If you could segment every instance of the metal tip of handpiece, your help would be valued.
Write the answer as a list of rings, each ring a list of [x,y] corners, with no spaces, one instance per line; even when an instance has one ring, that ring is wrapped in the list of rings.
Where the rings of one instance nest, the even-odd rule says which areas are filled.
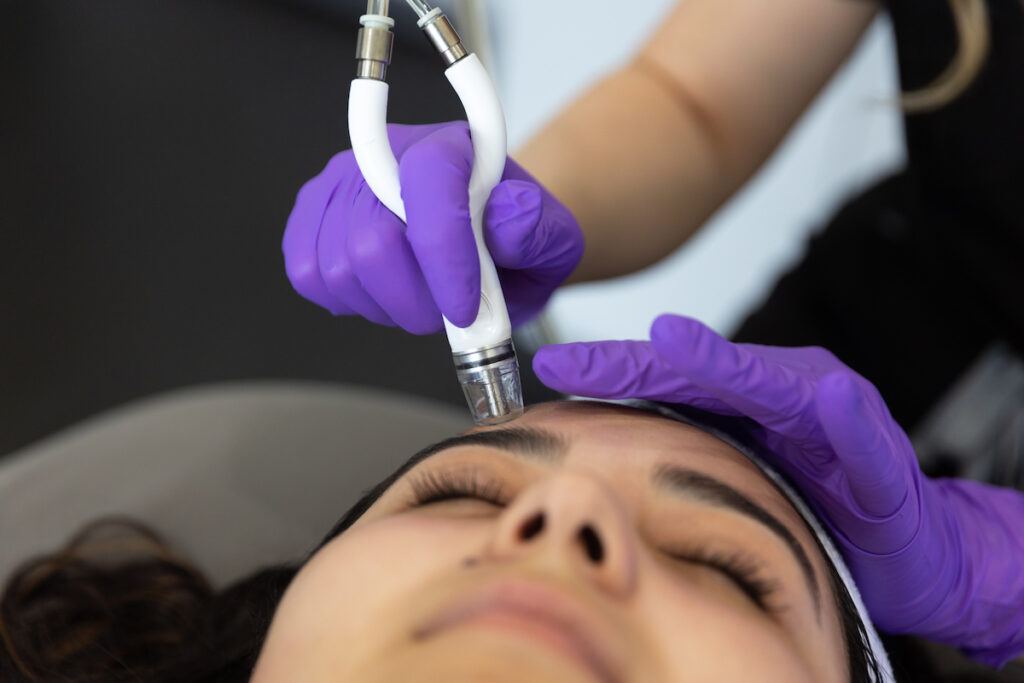
[[[488,348],[455,356],[457,374],[474,421],[478,425],[497,425],[519,417],[524,412],[524,405],[518,364],[511,341]]]
[[[502,371],[485,373],[487,376],[477,377],[475,382],[462,384],[474,423],[478,425],[489,426],[505,423],[522,415],[524,409],[519,378],[518,367]]]

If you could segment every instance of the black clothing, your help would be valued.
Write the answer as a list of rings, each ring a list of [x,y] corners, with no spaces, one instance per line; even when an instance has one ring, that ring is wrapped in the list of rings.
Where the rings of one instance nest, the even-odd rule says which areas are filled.
[[[848,202],[823,232],[811,240],[805,259],[780,280],[767,302],[744,322],[734,339],[771,345],[823,345],[877,386],[896,419],[909,431],[991,340],[1002,338],[1024,351],[1024,137],[1024,9],[1018,0],[988,0],[991,46],[987,62],[973,84],[956,100],[936,112],[905,115],[908,167]],[[902,88],[907,91],[927,86],[945,69],[957,51],[958,39],[949,4],[941,0],[891,0],[888,7],[894,23]]]

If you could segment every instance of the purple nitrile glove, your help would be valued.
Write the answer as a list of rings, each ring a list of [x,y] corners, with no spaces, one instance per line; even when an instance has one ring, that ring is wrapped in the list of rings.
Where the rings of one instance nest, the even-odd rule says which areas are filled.
[[[379,201],[366,184],[351,150],[334,156],[323,171],[302,187],[287,223],[282,246],[288,278],[301,295],[337,315],[357,314],[377,323],[401,327],[415,334],[429,334],[443,329],[442,313],[455,325],[466,326],[474,322],[480,302],[480,268],[469,213],[468,186],[472,170],[473,148],[466,122],[417,126],[389,125],[389,139],[397,157],[408,228]],[[513,160],[508,158],[502,180],[493,191],[485,211],[485,238],[498,272],[513,325],[526,321],[541,310],[555,288],[567,278],[583,255],[583,236],[573,215]]]
[[[951,479],[931,480],[921,474],[910,440],[892,418],[877,389],[827,351],[818,347],[786,348],[731,343],[695,320],[666,314],[653,323],[650,342],[614,341],[546,346],[535,355],[534,369],[544,384],[566,393],[599,398],[640,398],[693,405],[715,412],[748,416],[761,425],[759,438],[773,455],[772,464],[787,474],[809,500],[830,530],[847,561],[875,623],[884,631],[919,635],[963,648],[971,657],[998,667],[1024,651],[1024,494],[971,481]]]

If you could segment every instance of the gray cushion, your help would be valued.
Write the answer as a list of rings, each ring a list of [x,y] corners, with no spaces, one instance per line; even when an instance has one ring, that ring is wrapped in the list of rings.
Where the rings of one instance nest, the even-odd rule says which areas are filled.
[[[468,411],[365,387],[283,382],[247,382],[186,389],[140,401],[88,420],[11,455],[0,464],[0,578],[31,554],[52,551],[82,524],[106,514],[131,514],[154,526],[221,585],[265,564],[298,559],[308,551],[365,489],[388,474],[413,451],[470,427]]]

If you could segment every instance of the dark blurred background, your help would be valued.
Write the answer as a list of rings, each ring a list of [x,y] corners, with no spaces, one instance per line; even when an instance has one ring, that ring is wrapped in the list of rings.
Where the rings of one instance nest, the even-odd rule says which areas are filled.
[[[279,242],[297,190],[348,143],[345,111],[362,1],[264,0],[0,0],[0,356],[0,455],[97,412],[152,393],[198,383],[251,378],[300,378],[374,385],[463,406],[444,336],[415,337],[353,318],[336,318],[295,294],[285,276]],[[438,60],[410,20],[399,33],[390,80],[392,122],[432,122],[464,117]],[[545,395],[521,358],[528,399]],[[408,9],[395,2],[394,17]]]

